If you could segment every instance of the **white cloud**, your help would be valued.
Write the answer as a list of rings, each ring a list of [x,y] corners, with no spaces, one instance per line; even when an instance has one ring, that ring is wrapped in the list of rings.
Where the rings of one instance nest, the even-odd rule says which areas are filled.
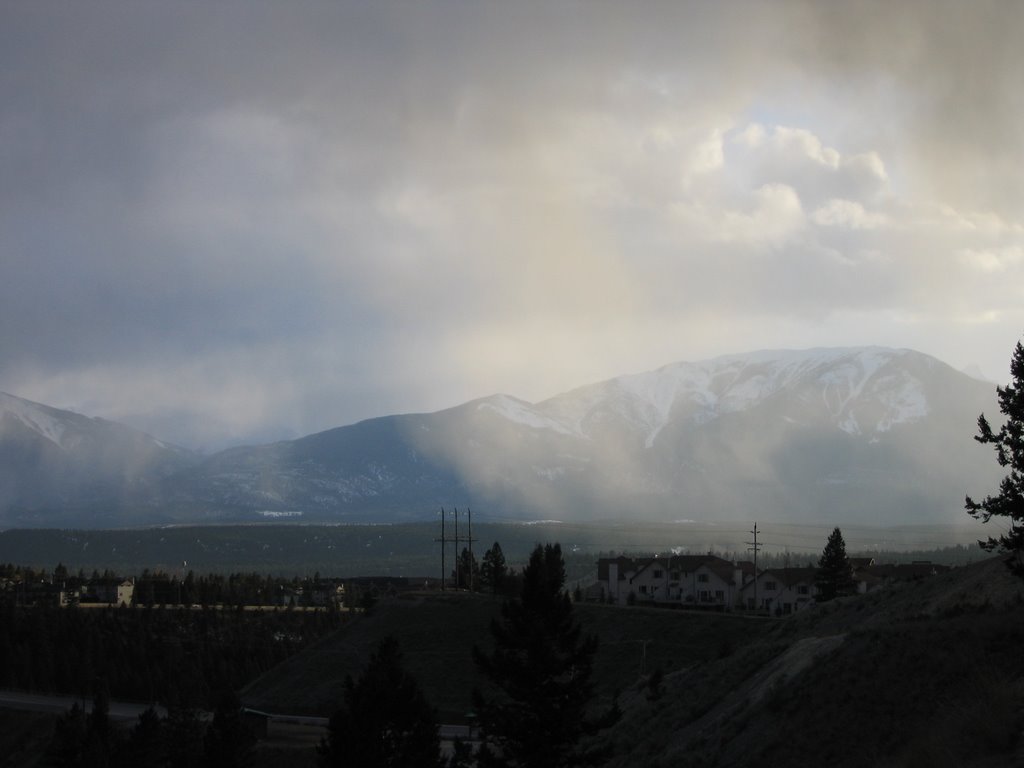
[[[799,197],[794,189],[784,184],[768,184],[759,188],[751,196],[752,208],[749,212],[725,211],[716,223],[713,237],[727,242],[738,241],[750,243],[767,243],[777,248],[802,229],[804,222],[803,210]]]
[[[724,165],[723,130],[716,128],[708,138],[696,145],[691,153],[689,165],[690,172],[696,174],[703,174],[721,169]]]
[[[759,147],[763,144],[766,136],[766,132],[764,126],[758,123],[749,123],[746,128],[736,134],[733,139],[737,143],[742,144],[751,149]]]
[[[887,221],[886,215],[868,212],[861,203],[853,201],[837,199],[833,199],[813,212],[811,219],[820,226],[837,227],[851,229],[875,229],[885,225]]]
[[[888,175],[883,161],[876,151],[870,149],[846,156],[835,148],[827,146],[816,134],[807,129],[784,126],[765,127],[759,124],[751,124],[733,136],[733,146],[740,150],[738,161],[744,165],[752,184],[782,183],[793,187],[808,205],[814,208],[832,198],[845,198],[857,201],[877,199],[888,192]]]
[[[987,273],[1001,273],[1018,266],[1024,264],[1024,247],[1018,245],[992,249],[965,249],[960,252],[961,259],[972,268]]]
[[[808,130],[783,126],[778,126],[773,130],[767,145],[772,152],[786,160],[792,161],[796,157],[802,157],[831,170],[839,169],[841,157],[838,151],[832,148],[824,146],[820,139]]]

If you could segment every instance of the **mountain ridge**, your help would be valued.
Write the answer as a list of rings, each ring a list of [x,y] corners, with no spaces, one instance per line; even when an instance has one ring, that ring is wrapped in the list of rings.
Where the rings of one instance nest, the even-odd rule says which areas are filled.
[[[978,413],[996,410],[995,388],[914,350],[874,347],[760,351],[668,365],[585,385],[536,403],[499,393],[435,412],[381,416],[290,440],[232,448],[201,458],[136,432],[125,444],[152,459],[143,469],[105,472],[124,479],[131,492],[85,494],[86,506],[116,508],[118,517],[150,522],[246,521],[286,512],[310,521],[359,522],[422,519],[443,506],[473,506],[504,517],[587,519],[645,514],[649,519],[716,518],[772,514],[781,519],[851,519],[874,523],[947,521],[962,513],[962,496],[999,481],[994,460],[971,440]],[[0,481],[0,521],[71,517],[26,496],[13,505]],[[60,411],[36,404],[54,423],[36,424],[38,436],[58,447],[69,424],[85,419],[95,432],[102,421],[72,414],[60,423]],[[10,415],[1,406],[0,451],[10,451]],[[66,512],[78,502],[68,489],[56,502]]]

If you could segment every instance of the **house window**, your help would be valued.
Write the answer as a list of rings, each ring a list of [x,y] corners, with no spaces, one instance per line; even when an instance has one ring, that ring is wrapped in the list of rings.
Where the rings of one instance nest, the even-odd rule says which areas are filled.
[[[702,583],[706,583],[710,580],[708,574],[698,574],[697,579],[698,582]]]
[[[798,585],[798,594],[805,595],[809,594],[809,590],[808,586],[804,585],[800,585],[799,587]]]
[[[675,581],[677,581],[680,579],[680,575],[678,571],[675,571],[671,572],[671,579]]]
[[[767,581],[764,587],[768,590],[777,590],[777,582],[775,581]]]
[[[720,602],[724,602],[725,598],[724,591],[722,590],[715,590],[715,597],[716,601]]]
[[[647,594],[647,585],[640,585],[640,590],[641,594]]]
[[[663,574],[663,571],[659,569],[655,569],[653,572],[653,577],[656,578],[662,578]]]

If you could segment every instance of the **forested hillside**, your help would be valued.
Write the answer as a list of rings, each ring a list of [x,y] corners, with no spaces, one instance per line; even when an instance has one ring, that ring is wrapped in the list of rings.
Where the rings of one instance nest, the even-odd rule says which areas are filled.
[[[325,611],[253,611],[208,609],[198,610],[154,608],[63,608],[40,606],[28,608],[0,604],[0,687],[36,692],[69,694],[91,699],[100,680],[113,698],[145,702],[187,701],[190,705],[209,709],[218,691],[235,690],[333,629],[343,620],[340,613]]]

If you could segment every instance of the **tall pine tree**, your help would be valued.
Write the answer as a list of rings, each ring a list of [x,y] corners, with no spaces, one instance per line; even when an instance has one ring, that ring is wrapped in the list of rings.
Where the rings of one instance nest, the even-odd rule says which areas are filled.
[[[524,571],[521,597],[504,602],[500,619],[492,621],[493,651],[488,654],[475,647],[473,656],[482,673],[492,683],[491,696],[477,690],[472,694],[484,742],[477,759],[480,767],[501,766],[505,768],[560,768],[590,764],[592,756],[584,754],[577,745],[581,737],[613,723],[618,716],[617,706],[602,716],[592,717],[592,661],[598,644],[595,636],[583,636],[581,627],[573,618],[570,598],[562,589],[566,574],[559,544],[536,546]]]
[[[499,542],[495,541],[491,548],[486,550],[482,561],[480,573],[482,585],[485,589],[489,589],[495,595],[502,591],[506,579],[507,569],[505,558]]]
[[[829,536],[822,554],[819,560],[815,581],[818,591],[817,601],[821,602],[828,601],[838,597],[852,594],[856,591],[851,565],[846,553],[845,543],[840,530],[837,526]]]
[[[320,768],[440,768],[443,764],[435,715],[416,681],[402,666],[398,642],[392,636],[382,640],[358,681],[348,677],[345,682],[344,700],[341,707],[330,719],[327,736],[318,748]]]
[[[974,517],[988,523],[993,516],[1006,518],[1010,529],[996,538],[990,537],[985,541],[979,541],[979,546],[988,551],[999,550],[1010,555],[1006,563],[1016,575],[1024,579],[1024,347],[1018,341],[1011,360],[1012,383],[1005,387],[997,387],[1000,410],[1007,419],[998,432],[994,432],[983,413],[978,418],[979,433],[974,439],[981,443],[994,445],[1000,466],[1009,468],[1008,475],[1001,481],[998,495],[990,495],[977,503],[968,495],[965,500],[965,509]]]
[[[456,586],[461,589],[465,589],[473,591],[479,588],[481,577],[481,571],[480,566],[475,557],[468,548],[463,548],[458,561],[458,567],[452,573],[453,580],[456,580]]]

